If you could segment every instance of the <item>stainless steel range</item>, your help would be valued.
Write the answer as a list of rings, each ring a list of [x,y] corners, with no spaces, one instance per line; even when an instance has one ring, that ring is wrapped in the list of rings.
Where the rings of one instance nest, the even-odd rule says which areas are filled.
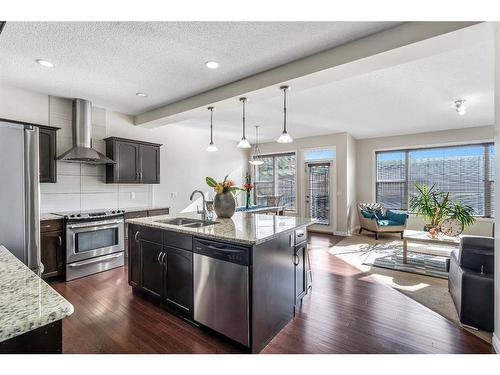
[[[100,211],[58,213],[65,218],[66,246],[66,279],[67,281],[125,265],[124,264],[124,210],[102,210]]]

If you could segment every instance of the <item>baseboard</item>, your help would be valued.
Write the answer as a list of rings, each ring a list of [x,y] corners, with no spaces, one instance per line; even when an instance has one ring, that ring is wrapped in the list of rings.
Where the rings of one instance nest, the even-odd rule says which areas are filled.
[[[500,340],[495,332],[494,334],[493,332],[492,341],[493,347],[496,353],[499,354],[500,354]]]
[[[344,231],[334,231],[333,233],[334,235],[343,236],[349,236],[350,234],[348,232]]]

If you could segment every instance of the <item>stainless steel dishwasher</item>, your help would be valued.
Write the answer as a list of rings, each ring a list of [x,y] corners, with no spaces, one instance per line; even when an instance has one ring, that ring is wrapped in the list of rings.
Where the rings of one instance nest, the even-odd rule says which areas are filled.
[[[199,323],[212,329],[244,345],[249,347],[249,249],[235,245],[198,238],[195,238],[193,246],[194,256],[194,320]]]

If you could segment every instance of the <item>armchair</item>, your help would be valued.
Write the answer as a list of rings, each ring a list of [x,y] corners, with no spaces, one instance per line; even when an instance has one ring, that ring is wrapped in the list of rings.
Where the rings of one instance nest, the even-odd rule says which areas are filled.
[[[448,279],[448,287],[459,316],[460,322],[466,325],[491,332],[494,330],[494,239],[489,237],[463,236],[461,239],[459,249],[454,250],[451,254],[450,261],[450,267]]]
[[[374,233],[377,240],[379,233],[400,233],[403,239],[403,233],[406,228],[408,216],[406,213],[396,211],[386,210],[382,204],[378,203],[360,203],[358,206],[358,213],[360,225],[359,235],[364,230],[369,231]]]

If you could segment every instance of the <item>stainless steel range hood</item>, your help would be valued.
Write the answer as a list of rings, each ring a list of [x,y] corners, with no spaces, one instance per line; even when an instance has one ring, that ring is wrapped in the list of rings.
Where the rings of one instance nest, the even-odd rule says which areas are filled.
[[[114,161],[92,148],[92,104],[90,101],[82,99],[74,99],[72,106],[72,121],[73,143],[73,147],[59,156],[57,160],[68,162],[95,164],[101,164],[116,163]]]

